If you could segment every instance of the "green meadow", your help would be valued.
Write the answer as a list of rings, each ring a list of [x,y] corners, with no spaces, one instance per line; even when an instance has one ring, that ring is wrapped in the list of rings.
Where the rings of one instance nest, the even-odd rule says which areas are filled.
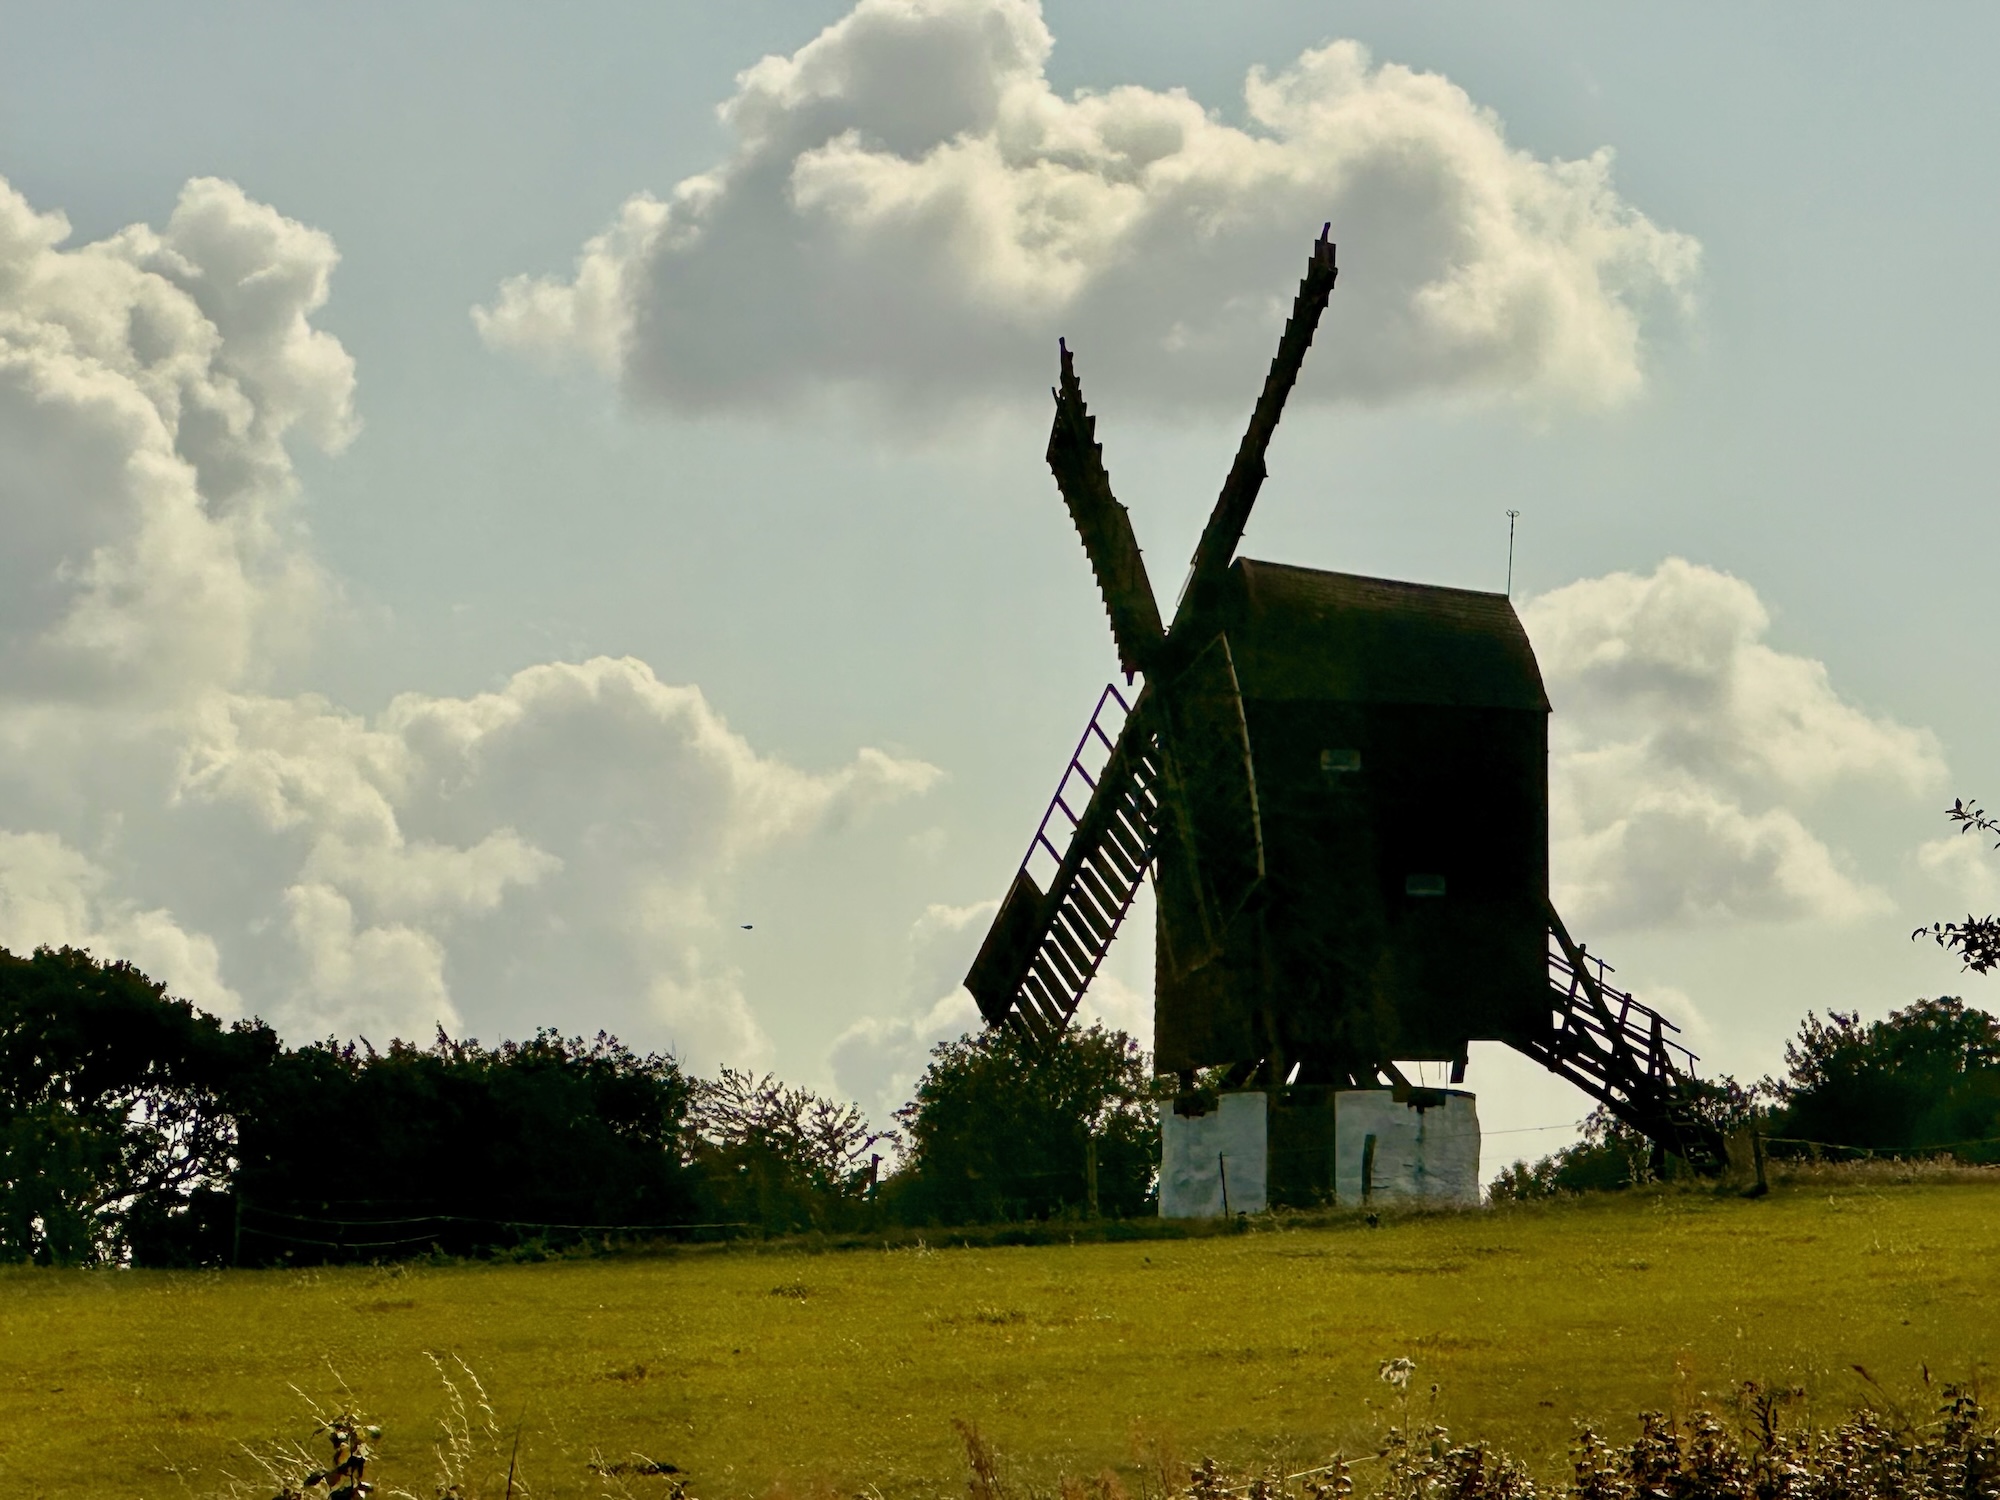
[[[489,1397],[500,1440],[484,1442],[475,1491],[496,1495],[518,1432],[520,1475],[538,1496],[669,1493],[646,1465],[673,1465],[699,1497],[835,1490],[896,1497],[965,1491],[963,1447],[953,1422],[976,1424],[1022,1487],[1208,1453],[1235,1462],[1367,1453],[1399,1404],[1377,1372],[1392,1357],[1413,1359],[1412,1415],[1437,1407],[1457,1438],[1493,1440],[1542,1472],[1559,1470],[1575,1418],[1623,1438],[1640,1410],[1724,1401],[1741,1380],[1805,1387],[1797,1420],[1837,1414],[1868,1398],[1926,1399],[1919,1381],[1977,1379],[2000,1350],[2000,1183],[1835,1177],[1783,1186],[1763,1200],[1668,1189],[1440,1216],[1269,1225],[1199,1238],[957,1249],[946,1230],[929,1246],[833,1250],[728,1248],[518,1264],[170,1273],[15,1270],[0,1274],[0,1492],[16,1497],[213,1495],[258,1475],[245,1450],[311,1436],[307,1397],[333,1407],[346,1391],[386,1431],[370,1479],[426,1497],[435,1493],[433,1439],[451,1397],[426,1351],[474,1371]]]

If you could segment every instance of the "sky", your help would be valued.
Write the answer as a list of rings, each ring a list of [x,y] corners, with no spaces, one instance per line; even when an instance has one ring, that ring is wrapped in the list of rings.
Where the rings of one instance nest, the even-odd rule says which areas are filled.
[[[1931,8],[1890,28],[1861,6],[1330,5],[998,0],[249,7],[196,1],[173,9],[83,3],[8,13],[0,86],[0,946],[74,943],[130,960],[220,1015],[263,1015],[291,1038],[613,1032],[693,1066],[766,1068],[888,1114],[932,1045],[974,1023],[959,979],[1115,659],[1090,574],[1042,461],[1057,336],[1067,337],[1158,589],[1170,595],[1222,478],[1314,234],[1330,220],[1344,272],[1275,445],[1245,556],[1498,591],[1518,510],[1513,590],[1550,688],[1553,894],[1570,930],[1681,1027],[1708,1072],[1767,1075],[1808,1009],[1881,1013],[1927,994],[1994,1000],[1912,928],[2000,903],[2000,855],[1952,834],[1942,809],[1998,787],[1990,678],[1996,363],[1994,17],[1977,8]],[[1489,1168],[1562,1144],[1589,1101],[1520,1059],[1486,1046],[1473,1056]],[[1091,1014],[1146,1034],[1152,952],[1142,910],[1092,992]]]

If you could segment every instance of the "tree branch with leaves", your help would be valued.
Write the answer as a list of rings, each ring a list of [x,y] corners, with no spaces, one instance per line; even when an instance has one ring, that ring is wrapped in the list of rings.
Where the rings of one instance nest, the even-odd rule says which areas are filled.
[[[1975,917],[1969,913],[1962,921],[1936,922],[1916,928],[1911,935],[1913,942],[1929,936],[1940,947],[1961,957],[1963,969],[1984,975],[2000,965],[2000,916]],[[2000,835],[2000,820],[1990,816],[1978,806],[1956,798],[1947,815],[1958,827],[1958,832]],[[1996,841],[1995,848],[2000,850],[2000,841]]]

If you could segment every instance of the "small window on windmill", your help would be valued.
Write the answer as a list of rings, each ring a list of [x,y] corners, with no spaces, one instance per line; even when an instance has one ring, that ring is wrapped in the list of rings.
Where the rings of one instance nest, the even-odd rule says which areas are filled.
[[[1405,881],[1405,892],[1407,896],[1421,898],[1443,897],[1446,893],[1446,880],[1444,875],[1434,873],[1408,874]]]
[[[1357,749],[1323,749],[1320,753],[1320,770],[1330,777],[1358,773],[1362,766],[1361,755]]]

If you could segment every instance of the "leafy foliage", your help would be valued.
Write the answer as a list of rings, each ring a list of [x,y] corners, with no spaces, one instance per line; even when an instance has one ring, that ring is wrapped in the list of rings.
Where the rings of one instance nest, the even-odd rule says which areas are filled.
[[[288,1050],[261,1021],[225,1027],[130,967],[64,948],[19,959],[0,950],[0,1259],[176,1265],[383,1258],[428,1252],[532,1251],[617,1228],[661,1232],[718,1220],[779,1230],[853,1226],[854,1211],[870,1199],[880,1155],[897,1137],[870,1127],[858,1108],[733,1070],[711,1083],[689,1080],[671,1056],[637,1053],[610,1035],[566,1038],[551,1030],[491,1048],[439,1031],[432,1045],[323,1042]]]
[[[1037,1049],[1013,1028],[997,1028],[937,1045],[910,1103],[897,1114],[909,1144],[908,1162],[896,1185],[898,1205],[908,1218],[953,1223],[1047,1218],[1088,1205],[1088,1166],[1094,1141],[1100,1211],[1120,1215],[1142,1214],[1153,1204],[1159,1141],[1153,1083],[1146,1057],[1131,1036],[1095,1024],[1087,1029],[1070,1026],[1053,1045]]]
[[[460,1253],[619,1226],[660,1228],[695,1219],[695,1195],[684,1157],[692,1086],[671,1056],[636,1053],[610,1035],[570,1039],[545,1028],[529,1040],[489,1048],[439,1032],[431,1048],[395,1041],[386,1051],[330,1041],[284,1053],[257,1079],[242,1127],[236,1188],[244,1203],[244,1257],[313,1259],[438,1249]]]
[[[873,1129],[857,1105],[839,1103],[775,1079],[724,1067],[718,1079],[695,1082],[692,1099],[693,1152],[709,1208],[717,1218],[777,1230],[841,1227],[873,1192],[883,1152],[898,1143],[897,1132]]]
[[[1811,1012],[1785,1053],[1788,1077],[1763,1085],[1778,1105],[1772,1134],[1890,1154],[1916,1154],[1949,1149],[1966,1160],[2000,1160],[2000,1085],[2000,1020],[1951,996],[1921,1001],[1864,1026],[1856,1013],[1829,1012],[1826,1020]]]
[[[1655,1411],[1640,1413],[1638,1435],[1629,1445],[1616,1448],[1587,1425],[1579,1425],[1570,1447],[1570,1482],[1544,1491],[1521,1462],[1483,1443],[1459,1444],[1436,1418],[1436,1385],[1428,1421],[1413,1425],[1405,1406],[1403,1421],[1387,1430],[1378,1456],[1385,1462],[1376,1500],[1592,1500],[1983,1500],[2000,1493],[2000,1437],[1973,1393],[1948,1384],[1934,1419],[1918,1423],[1864,1408],[1828,1429],[1781,1426],[1779,1412],[1804,1393],[1745,1382],[1735,1394],[1733,1420],[1703,1408],[1678,1418]],[[1281,1471],[1234,1475],[1207,1459],[1193,1468],[1185,1485],[1163,1486],[1158,1500],[1331,1500],[1352,1494],[1349,1466],[1337,1457],[1332,1463],[1287,1476]]]
[[[243,1084],[279,1054],[276,1035],[255,1021],[227,1028],[125,963],[100,963],[82,949],[43,949],[24,959],[0,949],[0,1259],[77,1264],[119,1259],[127,1253],[169,1262],[199,1257],[216,1232],[215,1198],[235,1165]]]
[[[1576,1500],[1641,1500],[1671,1496],[1719,1500],[1963,1500],[2000,1493],[2000,1442],[1977,1399],[1965,1389],[1946,1385],[1936,1418],[1920,1425],[1864,1408],[1828,1430],[1780,1427],[1778,1412],[1801,1391],[1771,1391],[1749,1381],[1737,1393],[1734,1424],[1705,1409],[1677,1419],[1658,1412],[1641,1413],[1639,1435],[1626,1449],[1613,1448],[1587,1426],[1580,1428],[1571,1446],[1572,1478],[1565,1492]],[[1445,1483],[1395,1492],[1454,1500],[1532,1500],[1534,1485],[1454,1482],[1448,1451],[1440,1468]]]
[[[1584,1120],[1582,1140],[1533,1164],[1518,1160],[1496,1178],[1489,1191],[1493,1201],[1524,1201],[1547,1198],[1559,1194],[1617,1190],[1652,1180],[1652,1143],[1646,1136],[1616,1119],[1606,1107],[1600,1106]]]
[[[1525,1201],[1569,1193],[1609,1191],[1651,1182],[1663,1169],[1672,1176],[1676,1159],[1666,1156],[1645,1134],[1622,1122],[1605,1106],[1600,1105],[1582,1122],[1583,1140],[1535,1163],[1516,1161],[1495,1179],[1489,1191],[1494,1201]],[[1746,1088],[1725,1074],[1713,1080],[1686,1080],[1682,1088],[1692,1116],[1702,1124],[1713,1126],[1725,1137],[1743,1126],[1763,1121],[1762,1086]]]
[[[1991,915],[1976,917],[1968,913],[1963,921],[1934,923],[1917,928],[1911,935],[1913,941],[1929,936],[1940,948],[1959,954],[1965,969],[1982,974],[1990,972],[2000,963],[2000,918]],[[1989,816],[1984,809],[1956,798],[1946,815],[1959,826],[1960,833],[2000,834],[2000,820]]]
[[[328,1467],[307,1473],[301,1489],[285,1488],[276,1500],[303,1500],[314,1491],[321,1491],[330,1500],[360,1500],[374,1489],[363,1477],[381,1437],[381,1428],[363,1423],[350,1412],[342,1412],[322,1422],[318,1430],[328,1441],[332,1450]]]

